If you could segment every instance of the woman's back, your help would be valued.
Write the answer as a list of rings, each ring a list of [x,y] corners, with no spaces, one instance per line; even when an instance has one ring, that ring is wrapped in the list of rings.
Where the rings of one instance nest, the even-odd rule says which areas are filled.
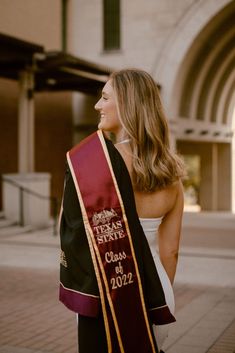
[[[139,217],[144,218],[156,218],[165,216],[174,206],[177,197],[178,189],[178,182],[175,183],[162,190],[157,191],[150,193],[146,193],[142,192],[134,191],[136,206]]]
[[[173,208],[176,201],[179,188],[179,182],[177,181],[171,185],[161,190],[158,190],[150,193],[138,191],[134,190],[135,201],[136,203],[137,212],[140,218],[155,218],[162,217],[168,213]],[[121,155],[126,165],[130,175],[132,178],[132,158],[131,149],[128,143],[118,144],[115,145],[117,149]]]

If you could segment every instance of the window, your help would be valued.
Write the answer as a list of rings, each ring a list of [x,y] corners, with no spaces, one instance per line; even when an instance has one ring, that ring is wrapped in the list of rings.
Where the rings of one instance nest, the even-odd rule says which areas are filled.
[[[117,50],[120,49],[120,0],[104,0],[103,3],[103,47],[105,51],[113,50]]]

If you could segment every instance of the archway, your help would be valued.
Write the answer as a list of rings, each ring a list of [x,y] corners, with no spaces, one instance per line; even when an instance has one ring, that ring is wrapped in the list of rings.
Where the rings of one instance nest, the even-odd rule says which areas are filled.
[[[163,97],[169,108],[169,113],[177,123],[176,139],[178,148],[182,154],[188,154],[199,155],[201,162],[201,180],[199,193],[202,209],[207,210],[223,210],[230,211],[232,207],[232,157],[233,121],[235,78],[235,30],[233,25],[235,13],[235,1],[230,2],[214,1],[213,4],[218,6],[211,7],[211,0],[195,5],[196,11],[196,19],[200,19],[202,25],[200,31],[188,13],[181,25],[183,32],[177,34],[182,37],[174,45],[175,50],[182,44],[182,53],[175,52],[175,61],[181,57],[181,61],[172,63],[166,61],[165,66],[169,65],[172,76],[167,75],[163,72],[160,76],[163,87]],[[187,50],[182,40],[188,43]],[[207,23],[202,23],[207,19]]]

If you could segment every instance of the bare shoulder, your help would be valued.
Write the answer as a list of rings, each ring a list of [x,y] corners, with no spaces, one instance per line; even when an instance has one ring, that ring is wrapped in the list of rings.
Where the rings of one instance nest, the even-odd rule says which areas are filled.
[[[175,200],[182,195],[183,189],[182,182],[179,180],[177,180],[170,185],[162,189],[155,192],[154,194],[156,197],[160,196],[164,197],[169,198],[170,201],[174,203]]]
[[[181,197],[183,194],[183,185],[181,180],[180,179],[178,180],[173,183],[168,187],[165,189],[168,190],[169,188],[169,191],[174,193],[176,197]]]
[[[164,216],[170,212],[177,208],[182,208],[183,198],[183,188],[182,183],[179,179],[170,185],[160,190],[155,190],[157,191],[149,193],[147,192],[142,192],[135,190],[134,191],[136,206],[139,217],[148,218],[152,218]],[[129,144],[119,144],[114,145],[122,157],[126,165],[129,172],[131,179],[132,177],[132,156],[131,149]]]
[[[183,200],[183,191],[182,182],[179,180],[170,185],[163,189],[156,191],[152,193],[146,193],[134,191],[137,209],[137,211],[140,217],[144,217],[151,218],[164,216],[170,212],[172,212],[177,208],[182,208]]]
[[[165,188],[161,190],[156,192],[156,199],[161,200],[165,205],[165,214],[171,211],[177,207],[180,207],[183,201],[183,188],[182,181],[178,180],[173,183]]]
[[[172,193],[174,196],[174,202],[172,204],[172,209],[177,208],[181,208],[183,207],[184,197],[183,189],[183,185],[181,180],[177,180],[177,181],[173,183],[170,187],[172,189]]]

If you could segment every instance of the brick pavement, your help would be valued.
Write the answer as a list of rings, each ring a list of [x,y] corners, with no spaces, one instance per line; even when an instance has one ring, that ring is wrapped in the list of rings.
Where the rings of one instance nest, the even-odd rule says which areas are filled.
[[[54,269],[20,268],[1,266],[0,271],[1,284],[0,301],[0,310],[1,314],[0,325],[0,353],[75,353],[77,345],[76,322],[73,313],[66,309],[58,300],[58,271]],[[235,347],[235,329],[234,320],[231,324],[227,323],[234,315],[229,316],[229,305],[225,311],[227,299],[234,300],[234,291],[222,288],[213,295],[214,289],[203,286],[199,288],[191,285],[178,284],[175,289],[177,308],[177,323],[172,329],[169,336],[166,352],[197,353],[203,352],[214,353],[234,353]],[[199,311],[198,304],[204,297],[204,305],[212,307],[211,317],[205,318],[205,308]],[[214,344],[213,348],[205,351],[205,341],[210,343],[208,348]],[[221,321],[216,331],[218,317]],[[223,332],[220,338],[221,328]],[[213,313],[213,309],[218,311]]]
[[[66,309],[58,300],[58,252],[59,248],[58,239],[47,232],[41,231],[31,233],[17,234],[17,231],[5,233],[0,228],[0,353],[77,353],[77,345],[76,321],[73,313]],[[203,246],[204,233],[201,229],[196,241],[197,246],[189,247],[194,240],[184,241],[178,269],[175,288],[176,300],[176,312],[177,322],[173,325],[165,346],[166,353],[235,353],[235,281],[234,270],[235,266],[234,241],[230,231],[228,242],[230,247],[226,249],[226,234],[223,234],[223,252],[216,237],[216,249],[212,249],[209,245]],[[204,232],[208,234],[208,228]]]
[[[0,267],[1,288],[0,295],[0,311],[1,315],[0,322],[0,353],[37,353],[41,352],[62,353],[72,353],[76,352],[77,341],[76,334],[76,324],[75,315],[58,302],[58,271],[53,269],[38,269],[7,267]]]
[[[77,345],[76,326],[76,322],[74,314],[65,308],[58,300],[58,271],[54,269],[47,269],[1,266],[0,271],[1,284],[0,299],[0,353],[44,353],[48,352],[55,353],[75,353]],[[189,303],[203,291],[203,289],[195,289],[190,286],[184,285],[176,287],[177,302],[178,310],[184,306],[186,302]]]
[[[172,328],[165,346],[166,353],[206,353],[212,352],[216,345],[220,344],[217,353],[234,353],[235,349],[235,335],[234,326],[231,326],[235,318],[235,288],[214,288],[210,286],[209,288],[204,287],[201,293],[179,310],[176,316],[177,318],[177,322]],[[221,337],[229,330],[230,332],[230,344],[225,340],[221,341]]]
[[[223,333],[208,352],[209,353],[222,353],[220,352],[227,353],[234,353],[235,351],[235,319],[232,323]]]

